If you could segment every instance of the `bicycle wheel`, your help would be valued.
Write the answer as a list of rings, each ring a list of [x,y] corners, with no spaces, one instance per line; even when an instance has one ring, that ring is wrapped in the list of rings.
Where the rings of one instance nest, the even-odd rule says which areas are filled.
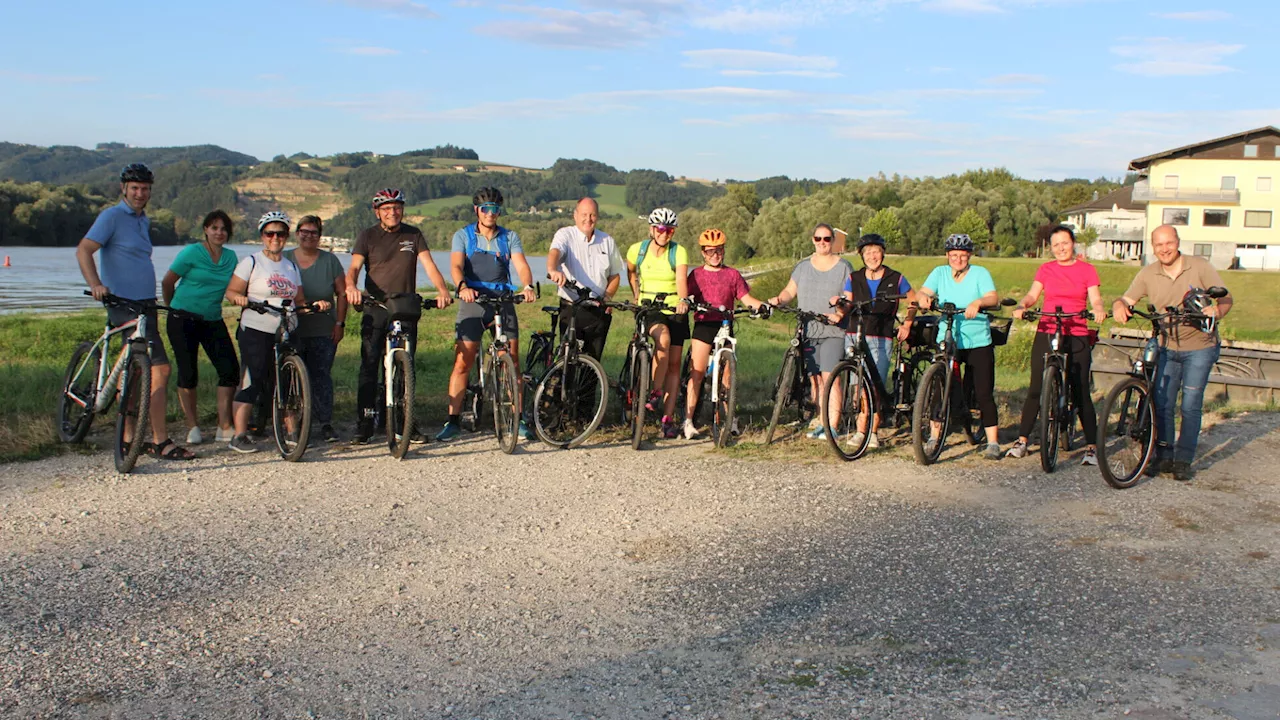
[[[718,362],[714,363],[717,371],[712,379],[711,387],[716,389],[717,395],[712,418],[712,439],[715,447],[726,447],[731,440],[736,409],[736,389],[737,383],[736,354],[727,349],[721,349]],[[704,386],[703,396],[710,391]]]
[[[1051,473],[1056,469],[1059,449],[1059,437],[1064,419],[1061,415],[1063,394],[1062,375],[1058,364],[1052,360],[1045,365],[1043,373],[1039,417],[1040,447],[1039,453],[1042,470],[1047,473]]]
[[[937,461],[944,447],[949,428],[950,414],[947,410],[946,381],[947,365],[939,362],[932,365],[925,371],[917,391],[912,414],[912,445],[917,462],[922,465],[929,465]],[[940,424],[937,441],[931,452],[926,452],[926,444],[932,436],[932,423]]]
[[[307,448],[311,421],[311,390],[308,372],[300,356],[290,354],[283,357],[277,370],[276,386],[273,395],[273,408],[272,419],[274,435],[279,453],[284,460],[294,462],[300,460]],[[290,433],[289,426],[291,421],[295,429]]]
[[[823,421],[828,441],[836,455],[847,462],[856,459],[864,455],[869,445],[876,406],[875,397],[869,376],[859,361],[848,359],[842,361],[834,368],[823,389],[822,405],[823,411]],[[867,412],[866,429],[862,438],[856,441],[858,415]],[[835,387],[840,387],[841,399],[838,406],[829,401]]]
[[[1114,488],[1125,489],[1136,484],[1153,455],[1156,442],[1154,423],[1155,406],[1147,382],[1143,378],[1129,377],[1114,386],[1105,398],[1102,409],[1097,448],[1100,470],[1105,480]]]
[[[115,435],[114,452],[115,467],[119,473],[127,473],[132,470],[147,443],[146,438],[149,427],[149,407],[151,391],[151,364],[145,344],[130,350],[126,366],[120,380],[120,395]],[[130,437],[131,441],[126,441],[126,436]]]
[[[533,412],[536,433],[543,442],[554,447],[571,448],[581,444],[598,426],[606,410],[606,394],[607,382],[603,368],[598,361],[588,355],[579,355],[567,368],[564,360],[557,361],[543,377],[535,391]]]
[[[392,390],[389,403],[386,408],[387,436],[388,449],[392,457],[402,460],[407,453],[413,430],[413,402],[415,387],[415,368],[407,351],[401,348],[392,349],[391,377],[387,380]]]
[[[632,391],[631,396],[632,404],[629,429],[631,434],[631,445],[633,449],[639,449],[643,439],[646,409],[645,404],[649,396],[652,365],[648,350],[642,347],[636,350],[634,359],[631,365],[631,377],[629,381]]]
[[[519,425],[518,403],[519,385],[514,361],[507,352],[498,356],[494,372],[490,374],[492,389],[492,402],[495,433],[502,451],[507,454],[513,453],[517,445]]]
[[[467,383],[464,396],[462,426],[467,432],[477,432],[482,426],[482,414],[484,406],[484,393],[486,389],[482,385],[480,367],[482,362],[487,362],[487,360],[478,356],[468,372]]]
[[[794,389],[797,383],[796,375],[798,371],[797,362],[797,354],[790,348],[785,355],[782,366],[775,382],[774,391],[774,404],[770,422],[767,430],[766,444],[771,444],[775,431],[784,409],[793,402]]]
[[[56,419],[59,438],[65,443],[80,443],[88,433],[94,419],[94,403],[96,399],[96,384],[102,361],[102,354],[99,346],[90,342],[84,342],[77,346],[67,367],[63,385],[56,412]]]
[[[634,394],[631,371],[632,358],[629,348],[623,359],[623,363],[620,369],[615,390],[618,407],[618,420],[623,427],[630,427],[631,409],[633,405],[632,395]]]
[[[932,363],[932,354],[922,351],[911,355],[901,362],[894,372],[893,413],[893,427],[898,428],[907,427],[909,432],[913,406],[917,388],[925,370]]]

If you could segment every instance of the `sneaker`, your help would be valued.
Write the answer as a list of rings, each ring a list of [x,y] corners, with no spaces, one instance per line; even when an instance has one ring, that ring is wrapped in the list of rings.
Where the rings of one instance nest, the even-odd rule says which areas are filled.
[[[1091,448],[1086,450],[1081,462],[1082,466],[1099,466],[1096,450]]]
[[[461,430],[458,424],[453,422],[446,422],[441,431],[435,436],[435,441],[442,442],[452,440],[456,438],[461,434]]]
[[[190,429],[186,438],[186,445],[199,445],[204,441],[199,427],[195,426]]]
[[[257,452],[259,447],[251,440],[247,434],[234,436],[227,444],[234,451],[245,454]]]
[[[373,424],[371,420],[365,419],[358,422],[357,428],[352,438],[352,444],[362,445],[369,443],[373,435]]]
[[[866,438],[866,433],[856,432],[849,436],[848,445],[852,448],[859,448]]]
[[[870,437],[868,445],[868,449],[878,449],[880,446],[880,442],[877,433],[873,432]]]
[[[810,439],[814,439],[816,440],[825,439],[826,435],[826,428],[820,424],[805,435]]]
[[[685,439],[691,440],[696,438],[699,434],[691,419],[686,418],[683,424],[683,434]]]
[[[823,427],[821,418],[816,415],[809,421],[808,426],[807,426],[809,430],[821,429]]]
[[[998,443],[988,443],[985,451],[984,452],[984,457],[989,460],[1000,460],[1003,454]]]
[[[1028,454],[1028,443],[1022,440],[1018,440],[1014,444],[1005,454],[1008,457],[1020,459],[1024,457]],[[1096,465],[1096,460],[1094,464]]]
[[[668,439],[675,439],[679,437],[679,430],[673,420],[670,416],[663,416],[661,423],[661,430],[663,438]]]
[[[1194,478],[1195,474],[1190,462],[1182,461],[1175,461],[1171,463],[1172,467],[1172,473],[1175,480],[1182,482],[1189,482]]]
[[[215,442],[229,442],[235,435],[234,428],[218,428],[216,431]]]
[[[939,439],[930,439],[925,442],[923,450],[926,455],[932,456],[938,449],[939,443]]]
[[[657,412],[661,409],[662,401],[662,391],[656,390],[651,392],[649,397],[645,404],[646,411],[651,412]]]
[[[525,421],[522,418],[519,422],[518,435],[521,439],[528,441],[533,441],[535,438],[534,434]]]
[[[336,442],[340,440],[340,436],[338,434],[330,424],[324,424],[321,430],[321,436],[324,441],[329,442]]]
[[[415,421],[412,429],[410,433],[410,444],[420,445],[428,443],[431,439],[422,432]]]
[[[741,432],[738,419],[735,417],[732,423],[731,429],[730,431],[731,435],[736,437],[740,435]]]

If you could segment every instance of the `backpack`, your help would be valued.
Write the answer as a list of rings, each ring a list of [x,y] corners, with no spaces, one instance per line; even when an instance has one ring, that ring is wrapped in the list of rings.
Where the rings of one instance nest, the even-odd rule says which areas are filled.
[[[639,268],[643,263],[647,255],[648,249],[653,239],[649,238],[642,241],[638,255],[636,264]],[[668,243],[668,260],[672,271],[675,271],[677,266],[676,257],[676,243],[673,241]]]
[[[497,241],[497,252],[492,254],[496,254],[499,263],[507,268],[508,277],[510,277],[509,261],[511,257],[509,237],[507,229],[499,226],[495,240]],[[472,223],[465,227],[467,237],[465,250],[468,258],[478,252],[489,252],[479,250],[478,246],[477,223]],[[508,283],[492,283],[475,280],[466,280],[469,286],[479,287],[498,292],[508,289]]]

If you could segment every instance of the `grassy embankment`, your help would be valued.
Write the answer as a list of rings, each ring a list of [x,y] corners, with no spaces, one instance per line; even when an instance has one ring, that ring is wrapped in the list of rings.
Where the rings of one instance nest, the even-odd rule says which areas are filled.
[[[0,448],[0,461],[35,458],[59,451],[52,417],[66,363],[76,343],[96,337],[102,330],[103,312],[88,311],[68,316],[24,315],[0,317]],[[767,322],[747,321],[740,323],[739,364],[740,369],[739,406],[747,418],[761,423],[779,361],[793,331],[786,317]],[[430,426],[437,426],[445,417],[443,394],[452,360],[454,311],[428,312],[423,315],[417,364],[420,417]],[[1231,272],[1223,277],[1237,298],[1244,300],[1226,321],[1224,332],[1230,338],[1276,341],[1278,322],[1266,310],[1280,305],[1280,284],[1272,274]],[[1004,425],[1015,421],[1013,410],[1025,386],[1032,334],[1025,324],[999,352],[1001,410]],[[352,328],[340,347],[333,374],[337,395],[335,416],[340,425],[348,425],[354,414],[354,400],[359,348],[359,315],[351,314]],[[1003,296],[1018,297],[1028,288],[1037,260],[984,260]],[[606,370],[616,376],[633,325],[630,316],[620,315],[615,321],[606,353]],[[1100,265],[1104,299],[1110,300],[1122,293],[1135,270],[1130,266]],[[200,408],[202,426],[209,432],[213,417],[213,368],[201,358]],[[934,258],[891,258],[890,264],[906,272],[913,284],[919,284],[938,260]],[[546,316],[534,306],[520,306],[522,337],[547,327]],[[786,271],[757,278],[753,284],[756,297],[770,297],[786,282]],[[171,383],[168,408],[175,435],[181,434],[181,418],[175,390]],[[228,325],[234,328],[234,309],[227,307]],[[541,304],[554,303],[547,291]]]

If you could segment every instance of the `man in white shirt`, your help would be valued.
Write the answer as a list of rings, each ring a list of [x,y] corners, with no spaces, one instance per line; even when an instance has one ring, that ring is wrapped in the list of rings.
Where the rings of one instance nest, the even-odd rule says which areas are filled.
[[[598,360],[601,358],[611,321],[611,316],[604,307],[574,307],[571,301],[576,295],[563,286],[570,280],[588,289],[594,296],[611,299],[618,290],[621,274],[625,266],[613,238],[596,228],[599,210],[596,201],[590,198],[583,198],[577,204],[574,214],[574,226],[562,228],[554,235],[547,259],[548,275],[560,288],[562,317],[567,320],[569,312],[575,312],[578,337],[583,340],[585,352]]]

